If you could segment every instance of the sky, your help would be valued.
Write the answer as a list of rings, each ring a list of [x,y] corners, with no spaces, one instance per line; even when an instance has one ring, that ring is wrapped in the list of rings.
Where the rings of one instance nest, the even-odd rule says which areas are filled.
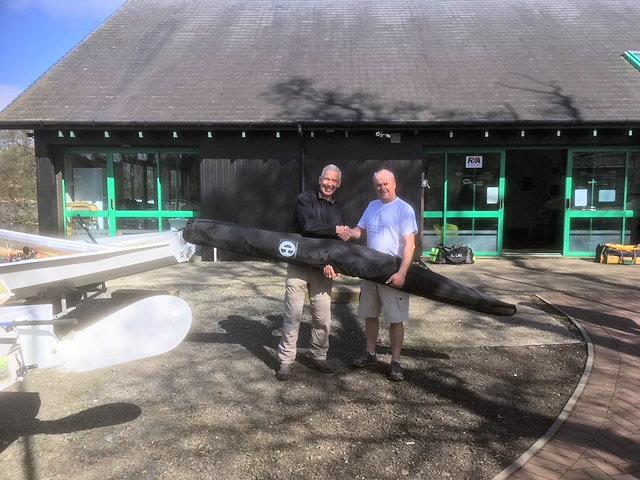
[[[123,4],[126,0],[0,0],[0,110],[10,103],[16,96],[28,87],[67,53],[93,31]]]

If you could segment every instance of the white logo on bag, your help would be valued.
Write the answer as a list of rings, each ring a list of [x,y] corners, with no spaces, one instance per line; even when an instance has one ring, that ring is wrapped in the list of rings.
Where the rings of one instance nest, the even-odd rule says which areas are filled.
[[[296,244],[290,241],[282,241],[279,245],[278,250],[279,248],[279,253],[284,257],[291,257],[295,255],[297,250]]]

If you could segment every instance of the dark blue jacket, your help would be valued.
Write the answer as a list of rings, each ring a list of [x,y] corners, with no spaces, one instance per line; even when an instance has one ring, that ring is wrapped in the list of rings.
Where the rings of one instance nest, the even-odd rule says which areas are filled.
[[[343,225],[343,213],[341,207],[335,202],[328,201],[321,197],[317,190],[306,190],[298,196],[294,212],[294,219],[293,224],[295,232],[307,237],[322,237],[337,238],[335,231],[337,225]]]

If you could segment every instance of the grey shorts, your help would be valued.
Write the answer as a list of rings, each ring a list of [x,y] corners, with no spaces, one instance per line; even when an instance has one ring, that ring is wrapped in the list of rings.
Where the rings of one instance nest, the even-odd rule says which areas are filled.
[[[360,299],[358,309],[358,313],[361,318],[378,318],[382,312],[386,322],[390,324],[404,322],[409,319],[409,294],[388,286],[365,280],[363,280],[361,286]]]

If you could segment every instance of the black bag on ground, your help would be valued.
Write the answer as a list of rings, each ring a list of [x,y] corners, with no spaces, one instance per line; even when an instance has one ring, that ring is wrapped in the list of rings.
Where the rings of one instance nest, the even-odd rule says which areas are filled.
[[[446,246],[442,245],[438,247],[438,253],[435,260],[435,263],[444,264],[470,264],[474,263],[474,255],[472,249],[465,245],[459,244],[461,245]]]

